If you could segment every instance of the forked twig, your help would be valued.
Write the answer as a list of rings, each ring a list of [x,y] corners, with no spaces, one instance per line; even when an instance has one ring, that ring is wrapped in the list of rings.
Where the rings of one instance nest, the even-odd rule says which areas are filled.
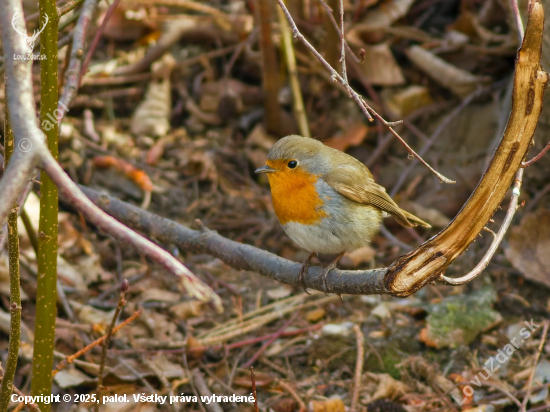
[[[522,168],[526,168],[530,166],[542,158],[550,148],[550,142],[548,142],[548,144],[542,149],[540,153],[528,161],[522,163]]]
[[[527,404],[531,394],[532,390],[532,385],[537,366],[541,353],[544,347],[544,345],[550,324],[550,321],[546,320],[544,323],[541,339],[536,355],[534,364],[528,380],[527,387],[527,391],[522,403],[521,406],[520,412],[526,412]]]
[[[448,183],[457,183],[447,178],[435,170],[416,153],[392,127],[402,123],[402,121],[394,122],[388,122],[366,103],[366,102],[349,84],[345,70],[342,77],[323,57],[300,32],[290,13],[282,0],[275,0],[279,5],[283,11],[293,31],[294,37],[299,39],[315,56],[320,62],[329,72],[333,81],[337,81],[342,84],[349,94],[352,99],[356,102],[370,121],[374,121],[373,116],[385,125],[390,131],[401,143],[405,147],[409,153],[417,159],[443,182]],[[342,27],[342,39],[343,37],[343,25]],[[345,48],[344,46],[343,53]]]
[[[459,278],[451,278],[447,277],[442,274],[437,280],[447,285],[458,286],[468,283],[477,277],[489,264],[493,256],[504,237],[511,223],[515,213],[519,207],[518,202],[524,169],[520,168],[516,174],[514,183],[512,189],[512,195],[509,207],[502,225],[497,234],[493,233],[494,237],[489,248],[481,260],[471,272]],[[484,228],[484,230],[492,232],[489,228]]]
[[[91,343],[74,354],[67,357],[57,365],[56,369],[52,371],[52,377],[65,368],[69,364],[79,357],[86,353],[94,347],[99,345],[103,343],[107,339],[107,335],[102,336],[102,337]],[[119,330],[133,321],[142,314],[141,308],[127,319],[117,326],[112,329],[111,337]]]

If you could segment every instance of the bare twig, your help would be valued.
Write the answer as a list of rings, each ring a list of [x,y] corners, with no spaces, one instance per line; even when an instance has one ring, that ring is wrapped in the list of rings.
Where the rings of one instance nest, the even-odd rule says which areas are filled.
[[[489,248],[481,260],[471,272],[459,278],[451,278],[447,277],[442,274],[437,280],[443,283],[449,285],[457,286],[465,284],[476,278],[489,264],[493,256],[504,237],[512,221],[514,215],[518,208],[518,202],[524,169],[520,168],[517,172],[512,189],[512,195],[507,213],[501,227],[496,235],[493,233],[494,237]],[[489,230],[486,227],[485,230]]]
[[[69,107],[71,102],[76,95],[79,88],[82,63],[84,55],[85,40],[88,29],[91,23],[92,17],[97,5],[98,0],[85,0],[76,26],[74,30],[73,37],[72,47],[69,66],[66,73],[66,81],[64,90],[59,102],[59,107]],[[59,121],[60,124],[66,110],[60,110],[61,114]]]
[[[300,407],[299,412],[305,412],[308,410],[305,403],[304,402],[293,387],[292,386],[292,385],[286,382],[281,380],[282,381],[278,381],[278,385],[286,391],[293,397]]]
[[[129,283],[125,278],[120,287],[120,292],[117,306],[113,315],[112,319],[105,338],[103,342],[103,346],[100,361],[100,365],[99,369],[97,387],[99,397],[99,395],[103,389],[102,385],[103,379],[104,370],[106,361],[108,349],[115,325],[119,315],[126,302],[125,298],[125,294],[129,287]],[[95,411],[98,412],[99,408],[99,404],[95,404]]]
[[[254,410],[255,412],[259,412],[259,410],[257,400],[257,394],[256,387],[255,376],[254,367],[252,366],[250,366],[250,372],[252,391],[254,399]]]
[[[157,262],[177,277],[182,288],[190,295],[204,302],[210,302],[216,310],[222,311],[221,299],[205,284],[168,252],[130,229],[97,208],[82,192],[63,170],[59,164],[51,156],[43,159],[43,168],[58,187],[60,196],[83,214],[85,218],[102,230],[110,234],[116,239],[126,245],[132,246],[140,253]]]
[[[68,2],[61,7],[58,8],[57,18],[59,19],[60,18],[64,15],[68,13],[80,5],[84,0],[74,0]]]
[[[362,333],[359,325],[354,325],[353,330],[355,334],[356,338],[357,352],[356,361],[356,365],[354,377],[354,384],[351,402],[350,411],[355,412],[358,410],[359,398],[363,370],[364,356],[364,337]]]
[[[524,36],[524,27],[519,10],[518,4],[518,0],[510,0],[511,4],[512,11],[514,15],[516,22],[516,26],[520,44],[523,40]]]
[[[192,371],[192,379],[197,390],[202,397],[212,398],[212,393],[210,389],[206,383],[203,377],[199,368],[197,368]],[[224,412],[218,402],[212,401],[213,402],[206,403],[205,407],[208,412]]]
[[[95,347],[103,343],[107,337],[107,335],[102,336],[102,337],[91,343],[74,354],[66,357],[64,360],[59,363],[52,373],[52,377],[65,368],[69,364],[75,361],[79,357],[86,353]],[[142,311],[141,310],[134,312],[134,314],[114,328],[112,330],[111,336],[124,327],[133,321],[141,315]]]
[[[521,405],[520,412],[525,412],[527,407],[528,402],[532,391],[532,387],[533,381],[540,355],[544,347],[544,345],[550,324],[549,320],[544,321],[544,325],[541,338],[533,366],[527,384],[527,391],[525,396]]]
[[[416,153],[401,137],[392,127],[402,122],[388,122],[366,103],[366,101],[356,92],[352,89],[347,80],[347,74],[345,78],[339,74],[308,41],[299,31],[290,13],[282,0],[275,0],[279,5],[285,14],[294,33],[294,37],[299,39],[315,56],[329,72],[333,80],[341,83],[346,89],[352,99],[356,102],[370,121],[374,121],[373,116],[385,125],[390,131],[401,143],[411,155],[418,159],[421,163],[437,176],[440,181],[447,183],[456,183],[437,172]]]
[[[522,167],[525,168],[529,167],[530,166],[536,162],[545,155],[548,150],[550,150],[550,142],[548,142],[548,143],[541,151],[541,152],[530,160],[522,163]]]
[[[103,19],[102,23],[100,27],[95,34],[94,38],[89,48],[87,56],[82,65],[79,82],[79,88],[82,82],[82,79],[86,73],[89,64],[99,41],[108,23],[114,12],[121,0],[114,0],[109,7]]]
[[[296,318],[299,313],[297,310],[292,317],[288,321],[266,342],[262,346],[246,363],[242,368],[247,368],[251,367],[254,363],[276,339],[278,339],[281,335],[292,323]]]
[[[446,115],[436,128],[419,152],[419,156],[424,156],[441,135],[446,129],[450,122],[476,98],[486,91],[487,89],[480,88],[475,91],[464,98],[457,107],[454,108],[451,112]],[[390,196],[395,196],[402,185],[405,182],[406,178],[417,164],[416,158],[405,168],[392,188]]]
[[[320,4],[324,7],[329,18],[338,35],[342,38],[344,37],[343,33],[340,29],[336,20],[334,17],[332,8],[323,0],[318,0]],[[358,58],[355,54],[351,49],[347,42],[344,39],[345,46],[349,53],[352,57],[357,63],[363,63],[365,55],[364,49],[361,49],[361,58]],[[340,2],[340,10],[342,10],[342,5]]]

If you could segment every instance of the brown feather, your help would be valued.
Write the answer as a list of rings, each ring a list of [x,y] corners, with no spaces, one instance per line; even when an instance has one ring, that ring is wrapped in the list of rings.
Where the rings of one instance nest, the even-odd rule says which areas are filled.
[[[323,176],[324,180],[339,193],[349,199],[356,202],[375,207],[389,214],[396,219],[398,223],[405,227],[412,227],[416,226],[431,227],[430,225],[417,217],[399,207],[387,193],[383,187],[375,183],[368,168],[356,159],[354,163],[342,164],[333,167],[331,171]]]

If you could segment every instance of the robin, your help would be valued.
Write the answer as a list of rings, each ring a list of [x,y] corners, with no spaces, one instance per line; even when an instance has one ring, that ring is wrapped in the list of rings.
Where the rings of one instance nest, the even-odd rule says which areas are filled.
[[[275,212],[286,234],[297,244],[312,253],[304,260],[299,273],[300,282],[304,285],[303,280],[312,258],[316,254],[338,254],[337,258],[324,268],[322,274],[326,291],[326,277],[346,252],[351,252],[368,244],[379,229],[383,218],[391,215],[399,223],[405,227],[421,226],[431,228],[429,224],[399,207],[386,192],[385,188],[376,184],[369,169],[358,160],[345,153],[327,146],[315,139],[296,135],[290,135],[279,140],[269,151],[266,165],[256,170],[255,173],[266,173],[270,184],[273,204]]]

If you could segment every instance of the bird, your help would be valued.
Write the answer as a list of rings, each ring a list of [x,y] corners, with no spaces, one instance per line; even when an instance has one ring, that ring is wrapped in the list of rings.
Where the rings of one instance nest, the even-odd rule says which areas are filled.
[[[364,164],[355,158],[341,151],[328,147],[318,140],[298,135],[289,135],[278,140],[269,150],[265,166],[256,169],[255,174],[266,174],[269,181],[274,211],[284,231],[296,244],[310,253],[301,266],[299,273],[299,280],[303,289],[307,292],[304,282],[312,257],[317,254],[339,255],[323,269],[322,274],[325,294],[327,290],[327,276],[344,254],[368,245],[381,226],[383,217],[391,216],[404,227],[420,226],[430,228],[429,224],[399,207],[382,186],[375,182],[372,174]]]

